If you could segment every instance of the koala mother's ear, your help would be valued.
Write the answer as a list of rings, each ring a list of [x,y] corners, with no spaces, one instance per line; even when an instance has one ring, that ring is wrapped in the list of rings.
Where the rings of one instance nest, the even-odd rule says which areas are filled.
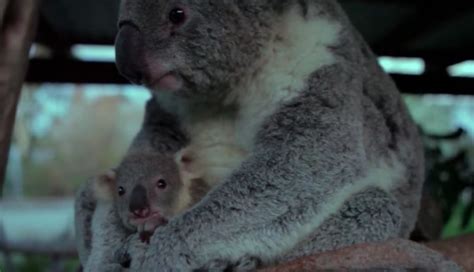
[[[115,193],[116,189],[116,171],[113,169],[111,169],[96,177],[93,183],[93,188],[95,196],[97,200],[109,201],[113,201]]]

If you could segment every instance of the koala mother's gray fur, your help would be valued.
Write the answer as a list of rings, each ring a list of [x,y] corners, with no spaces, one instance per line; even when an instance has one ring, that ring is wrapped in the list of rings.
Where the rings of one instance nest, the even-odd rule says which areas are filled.
[[[149,247],[141,246],[138,237],[131,237],[127,245],[133,271],[186,271],[205,266],[215,260],[227,260],[232,263],[245,256],[255,256],[266,264],[356,243],[408,236],[416,221],[423,178],[423,155],[416,128],[410,118],[394,83],[379,67],[375,57],[334,0],[193,0],[178,2],[191,10],[189,22],[170,36],[165,30],[168,10],[178,1],[162,0],[122,0],[121,21],[133,22],[143,36],[145,48],[151,56],[175,70],[182,80],[182,87],[172,94],[154,91],[154,99],[148,103],[144,126],[132,145],[132,149],[152,149],[175,153],[185,142],[178,126],[192,139],[193,126],[210,119],[224,117],[235,123],[237,143],[250,153],[223,183],[212,191],[194,208],[173,220],[155,232]]]

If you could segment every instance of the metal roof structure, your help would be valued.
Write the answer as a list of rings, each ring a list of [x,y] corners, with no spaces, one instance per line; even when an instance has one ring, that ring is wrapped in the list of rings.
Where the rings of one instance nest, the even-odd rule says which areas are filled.
[[[474,60],[474,2],[453,0],[448,3],[440,1],[414,0],[339,0],[350,18],[378,55],[401,57],[420,57],[426,62],[426,71],[421,75],[407,75],[393,74],[394,78],[402,91],[409,93],[433,93],[474,94],[474,78],[452,77],[447,73],[447,67],[466,60]],[[27,78],[29,82],[121,83],[127,83],[117,72],[113,63],[93,62],[83,62],[70,58],[70,47],[75,44],[90,44],[113,45],[116,28],[119,0],[44,0],[40,12],[40,22],[36,42],[52,49],[53,57],[49,59],[38,59],[32,60]]]

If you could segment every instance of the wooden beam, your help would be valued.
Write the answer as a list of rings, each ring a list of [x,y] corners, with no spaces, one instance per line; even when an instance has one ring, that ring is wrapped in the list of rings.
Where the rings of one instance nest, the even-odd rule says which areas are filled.
[[[39,0],[2,0],[0,3],[0,197],[2,194],[11,137],[16,111],[17,105],[20,95],[22,85],[27,69],[29,50],[35,33],[38,11]]]
[[[426,0],[428,1],[419,1],[416,6],[417,12],[412,16],[404,21],[394,30],[389,32],[372,46],[376,51],[381,48],[404,48],[404,45],[433,31],[456,18],[461,14],[471,11],[473,8],[472,3],[468,1],[464,1],[454,0],[447,4],[443,2]]]
[[[474,95],[474,78],[451,77],[447,75],[437,75],[427,74],[418,76],[414,75],[408,75],[392,74],[391,76],[395,81],[399,89],[402,93],[413,94],[440,94],[463,95]]]
[[[49,60],[45,59],[35,59],[30,62],[30,66],[27,74],[26,81],[32,83],[41,83],[45,82],[62,83],[74,83],[109,84],[128,84],[128,81],[120,75],[114,63],[108,62],[86,62],[70,59],[53,59]]]
[[[107,45],[113,46],[115,41],[115,33],[111,33],[108,35],[101,37],[90,37],[86,34],[80,35],[76,33],[62,33],[55,31],[53,27],[48,23],[43,14],[40,13],[37,36],[35,38],[35,42],[45,45],[53,49],[57,48],[61,49],[69,47],[75,44]]]
[[[420,58],[426,61],[436,63],[449,63],[454,64],[459,63],[466,60],[474,60],[474,51],[471,49],[474,48],[474,44],[465,44],[463,48],[459,48],[456,50],[409,50],[401,48],[393,48],[385,46],[385,47],[374,50],[375,53],[379,56],[399,57],[416,58]]]

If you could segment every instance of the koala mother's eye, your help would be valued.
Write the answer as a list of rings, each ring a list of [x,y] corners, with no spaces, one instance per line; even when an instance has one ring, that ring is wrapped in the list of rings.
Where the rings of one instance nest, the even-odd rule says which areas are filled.
[[[162,190],[166,188],[167,186],[167,184],[165,180],[163,179],[159,179],[156,184],[157,188]]]
[[[169,12],[169,19],[173,24],[178,25],[184,23],[184,22],[186,19],[186,15],[184,10],[180,8],[175,8]]]
[[[118,192],[119,196],[123,196],[124,195],[126,191],[125,190],[121,185],[118,189]]]

